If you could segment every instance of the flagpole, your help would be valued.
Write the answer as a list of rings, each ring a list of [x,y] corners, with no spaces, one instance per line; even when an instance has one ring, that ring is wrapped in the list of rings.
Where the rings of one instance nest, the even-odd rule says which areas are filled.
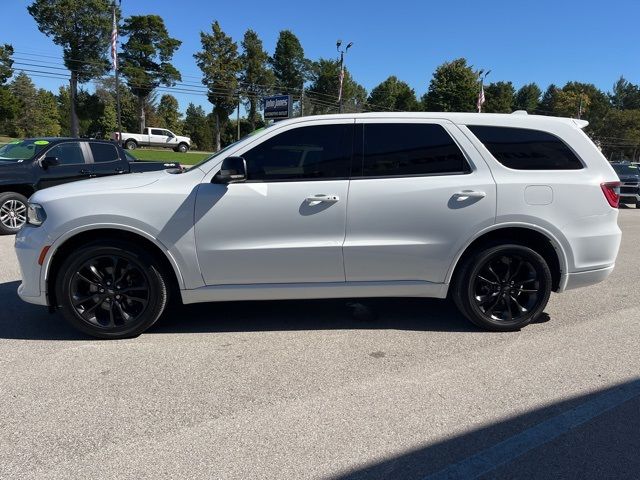
[[[118,35],[116,17],[116,5],[114,0],[113,5],[113,24],[112,41],[113,43],[112,48],[113,62],[115,74],[116,107],[117,111],[117,122],[118,134],[117,138],[119,144],[122,144],[122,136],[121,111],[119,85],[119,71],[117,57],[117,47]],[[121,5],[121,0],[119,0],[119,5]]]

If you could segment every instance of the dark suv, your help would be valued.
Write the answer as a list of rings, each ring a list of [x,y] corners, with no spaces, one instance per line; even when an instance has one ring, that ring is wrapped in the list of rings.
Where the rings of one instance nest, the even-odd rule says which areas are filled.
[[[636,163],[626,162],[616,162],[611,164],[618,175],[622,184],[620,188],[620,203],[627,204],[631,204],[636,206],[636,208],[640,208],[640,189],[639,185],[640,179],[640,165]]]

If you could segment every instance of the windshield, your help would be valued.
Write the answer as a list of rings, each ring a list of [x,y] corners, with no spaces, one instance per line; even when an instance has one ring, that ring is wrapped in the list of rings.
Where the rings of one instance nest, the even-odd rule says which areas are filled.
[[[44,148],[50,143],[44,140],[37,140],[29,139],[31,140],[14,141],[0,147],[0,161],[9,162],[14,162],[19,163],[33,158]]]
[[[206,163],[216,158],[233,147],[247,138],[255,135],[270,127],[264,127],[255,130],[239,140],[228,145],[217,152],[201,161],[193,166],[190,170],[194,170]]]
[[[617,174],[640,175],[640,170],[637,164],[612,164],[613,167]]]

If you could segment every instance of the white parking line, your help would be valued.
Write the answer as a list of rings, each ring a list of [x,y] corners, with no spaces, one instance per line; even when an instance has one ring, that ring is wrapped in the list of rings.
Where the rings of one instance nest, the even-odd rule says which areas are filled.
[[[423,478],[423,480],[466,479],[475,479],[511,461],[533,449],[549,442],[572,429],[577,427],[610,410],[640,395],[640,380],[635,380],[601,394],[594,398],[564,413],[549,419],[461,461]]]

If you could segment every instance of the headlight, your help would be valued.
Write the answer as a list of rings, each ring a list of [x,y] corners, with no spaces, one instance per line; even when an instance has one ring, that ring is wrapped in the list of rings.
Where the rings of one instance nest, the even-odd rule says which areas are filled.
[[[46,214],[44,209],[41,205],[33,203],[29,203],[27,213],[27,223],[34,226],[40,226],[46,219]]]

